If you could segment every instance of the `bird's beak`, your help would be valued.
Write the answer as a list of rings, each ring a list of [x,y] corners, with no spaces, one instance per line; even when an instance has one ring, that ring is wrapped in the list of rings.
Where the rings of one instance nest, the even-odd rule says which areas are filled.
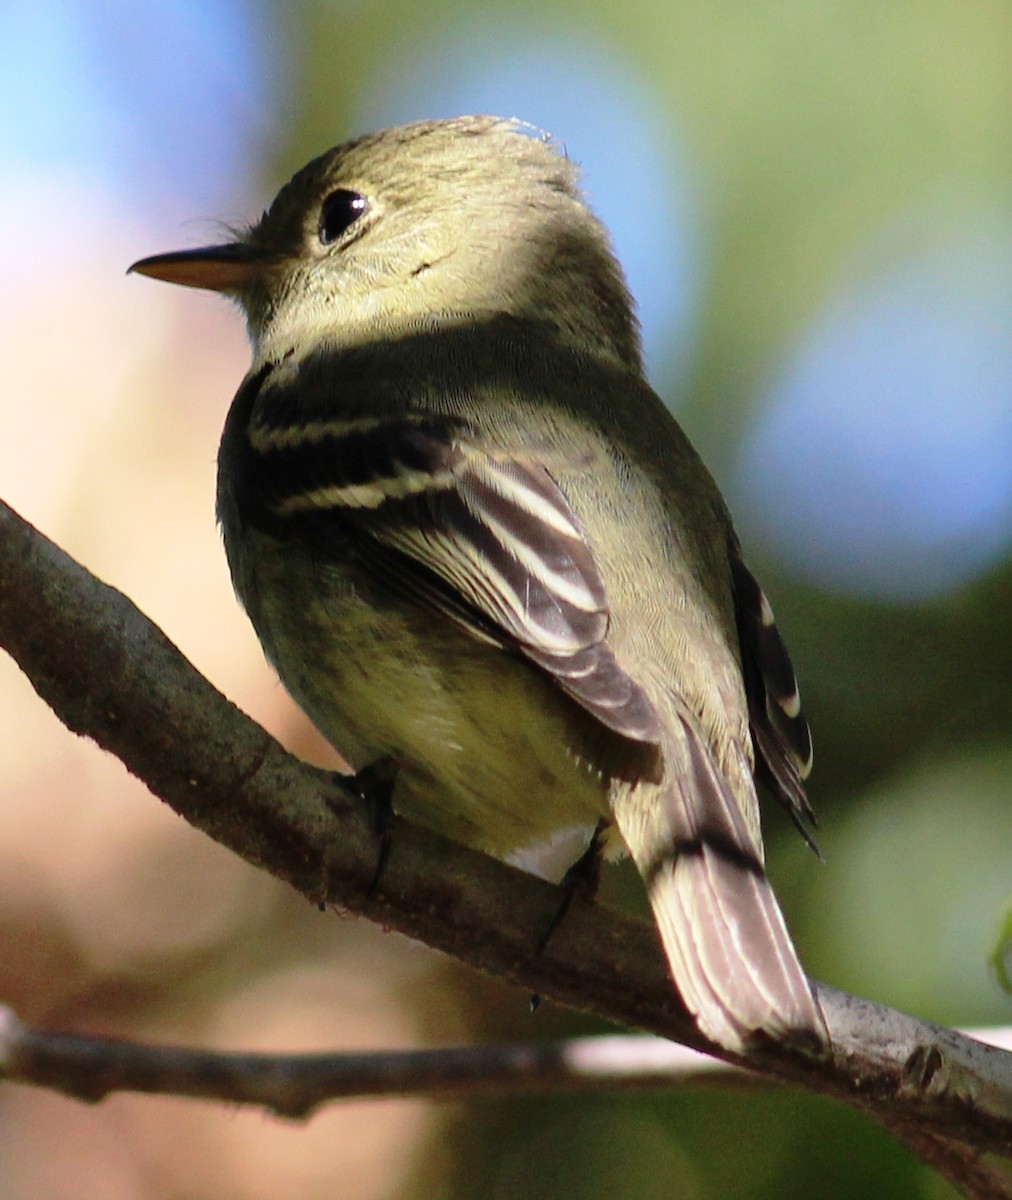
[[[234,293],[242,290],[262,269],[262,260],[242,241],[213,246],[156,255],[136,261],[128,269],[128,273],[138,273],[166,282],[225,293]]]

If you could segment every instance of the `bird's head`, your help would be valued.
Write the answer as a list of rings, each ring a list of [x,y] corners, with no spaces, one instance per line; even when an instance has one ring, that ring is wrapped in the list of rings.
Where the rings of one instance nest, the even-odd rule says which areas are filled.
[[[228,294],[243,307],[256,352],[263,358],[296,346],[390,335],[447,316],[456,319],[503,313],[550,323],[585,349],[612,356],[634,369],[639,367],[638,335],[625,283],[604,229],[579,195],[576,167],[546,137],[515,121],[492,117],[466,117],[397,127],[350,141],[311,161],[285,185],[259,221],[222,244],[145,258],[129,269],[158,279]]]

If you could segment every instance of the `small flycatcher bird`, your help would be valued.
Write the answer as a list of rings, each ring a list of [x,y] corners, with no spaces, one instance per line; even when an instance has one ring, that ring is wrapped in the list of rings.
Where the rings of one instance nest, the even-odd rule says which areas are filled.
[[[145,258],[130,269],[158,279],[224,293],[240,303],[247,319],[254,360],[228,415],[219,456],[217,509],[235,589],[281,679],[320,730],[358,768],[386,755],[398,762],[394,807],[451,838],[555,877],[585,849],[598,822],[609,822],[612,850],[629,851],[642,876],[678,992],[705,1037],[735,1052],[764,1037],[818,1049],[827,1043],[825,1024],[764,871],[755,779],[767,784],[802,826],[812,815],[803,789],[812,747],[792,668],[766,599],[748,570],[719,490],[675,421],[645,380],[631,299],[604,229],[579,195],[576,167],[544,137],[500,117],[467,117],[390,129],[340,145],[297,172],[256,225],[224,245]]]

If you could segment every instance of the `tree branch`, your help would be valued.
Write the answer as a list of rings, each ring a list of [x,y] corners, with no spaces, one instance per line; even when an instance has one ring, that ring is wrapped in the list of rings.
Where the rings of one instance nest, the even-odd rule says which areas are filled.
[[[602,908],[576,903],[542,954],[534,951],[558,904],[555,887],[397,818],[390,853],[378,888],[370,890],[377,850],[367,808],[355,791],[336,777],[299,763],[212,687],[126,597],[99,581],[0,503],[0,644],[17,660],[39,693],[68,727],[115,754],[180,815],[252,863],[284,879],[315,903],[331,905],[366,916],[526,989],[619,1024],[670,1038],[784,1082],[794,1083],[854,1105],[890,1128],[922,1128],[941,1144],[956,1140],[980,1152],[1012,1153],[1012,1055],[956,1033],[820,985],[818,989],[832,1039],[832,1057],[819,1062],[775,1046],[759,1047],[745,1059],[727,1055],[703,1041],[674,996],[651,925]]]

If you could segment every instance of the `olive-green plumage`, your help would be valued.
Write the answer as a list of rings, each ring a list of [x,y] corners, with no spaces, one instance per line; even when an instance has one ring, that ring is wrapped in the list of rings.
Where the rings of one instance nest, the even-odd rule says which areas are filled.
[[[631,302],[604,231],[578,194],[575,168],[547,141],[497,118],[465,118],[388,130],[338,147],[300,170],[256,226],[229,245],[156,257],[136,265],[148,275],[232,294],[247,314],[255,361],[228,417],[220,454],[218,509],[235,587],[284,683],[317,725],[358,768],[387,753],[399,762],[395,806],[449,836],[555,876],[578,857],[600,818],[613,822],[612,850],[628,848],[644,879],[676,985],[704,1035],[733,1050],[759,1035],[819,1046],[826,1030],[765,876],[754,774],[768,783],[798,818],[809,814],[801,782],[810,764],[810,744],[791,669],[764,597],[741,561],[731,522],[715,485],[677,424],[644,381]]]

